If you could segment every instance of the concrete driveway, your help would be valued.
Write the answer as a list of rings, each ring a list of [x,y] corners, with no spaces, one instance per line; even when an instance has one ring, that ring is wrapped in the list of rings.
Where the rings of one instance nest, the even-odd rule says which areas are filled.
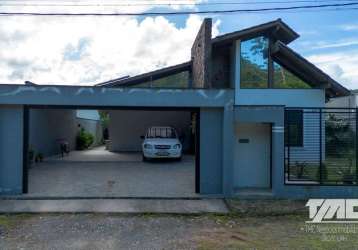
[[[118,154],[105,151],[103,147],[85,151],[71,152],[70,156],[59,158],[58,156],[47,159],[42,163],[36,164],[29,169],[29,193],[25,196],[48,197],[195,197],[195,161],[193,156],[185,156],[181,162],[159,161],[147,163],[141,162],[141,154]]]

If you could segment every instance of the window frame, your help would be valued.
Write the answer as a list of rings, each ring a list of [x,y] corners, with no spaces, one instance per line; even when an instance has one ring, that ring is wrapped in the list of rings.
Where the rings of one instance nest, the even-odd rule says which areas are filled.
[[[285,136],[284,141],[285,139],[285,147],[303,147],[304,145],[304,118],[303,111],[301,110],[290,110],[289,113],[286,113],[285,122],[285,126],[284,130]],[[297,136],[297,141],[293,143],[292,144],[292,140],[289,140],[291,132],[289,127],[293,125],[297,125]],[[297,122],[292,122],[292,121],[288,114],[292,114],[294,112],[299,115],[299,121]]]
[[[270,66],[270,60],[272,61],[271,55],[270,54],[271,40],[268,36],[264,35],[258,35],[257,37],[253,37],[248,39],[242,40],[240,42],[240,85],[240,89],[269,89],[270,87],[270,78],[272,78],[272,74],[270,72],[270,68],[272,68],[272,66]],[[243,87],[242,84],[242,73],[243,69],[242,65],[242,43],[245,42],[252,40],[260,37],[262,37],[266,39],[267,41],[267,72],[266,80],[267,78],[266,86],[261,88],[257,87]]]

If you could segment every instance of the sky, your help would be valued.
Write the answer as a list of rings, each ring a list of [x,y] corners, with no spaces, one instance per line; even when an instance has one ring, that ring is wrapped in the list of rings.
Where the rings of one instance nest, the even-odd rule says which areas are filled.
[[[300,38],[288,45],[339,82],[349,89],[358,89],[358,9],[341,11],[301,11],[260,13],[248,14],[212,15],[152,16],[79,17],[43,16],[39,17],[29,16],[0,16],[0,84],[21,84],[28,80],[38,84],[91,85],[127,75],[135,75],[190,60],[190,49],[204,17],[213,17],[213,37],[280,18],[300,34]],[[318,3],[254,4],[216,6],[200,5],[196,3],[221,2],[217,0],[202,0],[196,1],[184,0],[187,5],[156,6],[150,5],[93,7],[85,6],[76,7],[70,6],[1,6],[5,3],[49,3],[49,1],[4,1],[0,5],[0,11],[73,12],[128,12],[208,10],[270,7],[275,6],[306,5]],[[67,4],[103,3],[103,1],[93,0],[89,1],[78,0],[76,1],[61,1]],[[122,0],[110,0],[105,3],[144,3],[139,0],[130,2]],[[163,0],[151,0],[150,3],[163,3]],[[227,2],[239,2],[241,1],[228,0]],[[241,0],[242,4],[249,1]]]

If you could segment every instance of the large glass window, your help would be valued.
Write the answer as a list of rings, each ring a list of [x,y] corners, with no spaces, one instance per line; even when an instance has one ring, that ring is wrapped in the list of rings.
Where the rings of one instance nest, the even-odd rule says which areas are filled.
[[[274,75],[273,80],[274,78],[274,82],[273,84],[274,88],[298,88],[300,89],[311,88],[310,85],[309,85],[288,71],[280,65],[276,63],[274,63]]]
[[[268,39],[264,37],[258,37],[253,39],[241,42],[241,84],[241,88],[268,88]]]
[[[151,81],[138,84],[133,86],[134,87],[139,88],[143,87],[144,88],[150,88],[148,87],[157,88],[188,88],[189,86],[189,73],[186,71],[179,73],[166,77]]]

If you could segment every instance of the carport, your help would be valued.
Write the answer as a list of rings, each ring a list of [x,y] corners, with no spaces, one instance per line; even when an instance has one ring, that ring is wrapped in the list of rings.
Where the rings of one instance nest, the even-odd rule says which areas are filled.
[[[199,124],[199,109],[189,107],[181,108],[175,107],[171,108],[157,107],[106,107],[35,105],[30,105],[26,107],[25,124],[25,147],[24,151],[28,152],[36,140],[36,135],[40,137],[41,133],[49,137],[51,133],[46,130],[58,130],[57,137],[53,137],[45,144],[51,146],[59,136],[63,136],[69,143],[70,153],[63,156],[57,151],[45,157],[43,161],[37,163],[26,161],[24,165],[24,192],[27,197],[151,197],[161,198],[166,197],[195,197],[200,192],[199,179],[199,158],[195,154],[199,149],[198,139],[196,135],[200,133],[200,128],[191,124]],[[193,128],[194,132],[192,140],[192,151],[189,150],[189,140],[183,140],[183,157],[180,162],[172,160],[158,160],[147,162],[142,162],[141,141],[140,136],[144,134],[149,126],[162,126],[169,125],[174,127],[184,134],[184,130]],[[110,114],[109,129],[109,141],[106,145],[98,145],[85,150],[76,150],[74,133],[70,130],[77,129],[70,116],[74,110],[90,109],[94,110],[98,108]],[[34,118],[30,115],[35,113],[38,117],[42,112],[46,114],[51,113],[50,117],[46,116],[43,122],[56,128],[49,127],[39,124],[41,121],[34,124]],[[47,138],[38,138],[43,142]]]
[[[2,85],[0,89],[0,115],[1,119],[0,134],[1,138],[0,153],[0,194],[5,195],[11,195],[28,193],[29,176],[28,163],[29,133],[28,129],[29,109],[34,108],[88,109],[125,110],[171,110],[175,112],[182,110],[195,110],[199,115],[198,127],[200,131],[197,135],[197,152],[195,174],[195,186],[193,190],[207,196],[216,196],[230,195],[232,188],[232,170],[233,156],[232,151],[234,140],[232,135],[233,127],[233,104],[234,94],[232,90],[222,89],[164,89],[142,88],[124,88],[61,86],[44,86]]]
[[[181,162],[166,161],[160,162],[143,162],[140,153],[114,153],[107,151],[101,146],[89,150],[81,151],[72,151],[68,157],[61,158],[55,156],[29,169],[28,196],[35,197],[162,197],[193,197],[197,196],[195,192],[195,163],[194,156],[186,155]]]

